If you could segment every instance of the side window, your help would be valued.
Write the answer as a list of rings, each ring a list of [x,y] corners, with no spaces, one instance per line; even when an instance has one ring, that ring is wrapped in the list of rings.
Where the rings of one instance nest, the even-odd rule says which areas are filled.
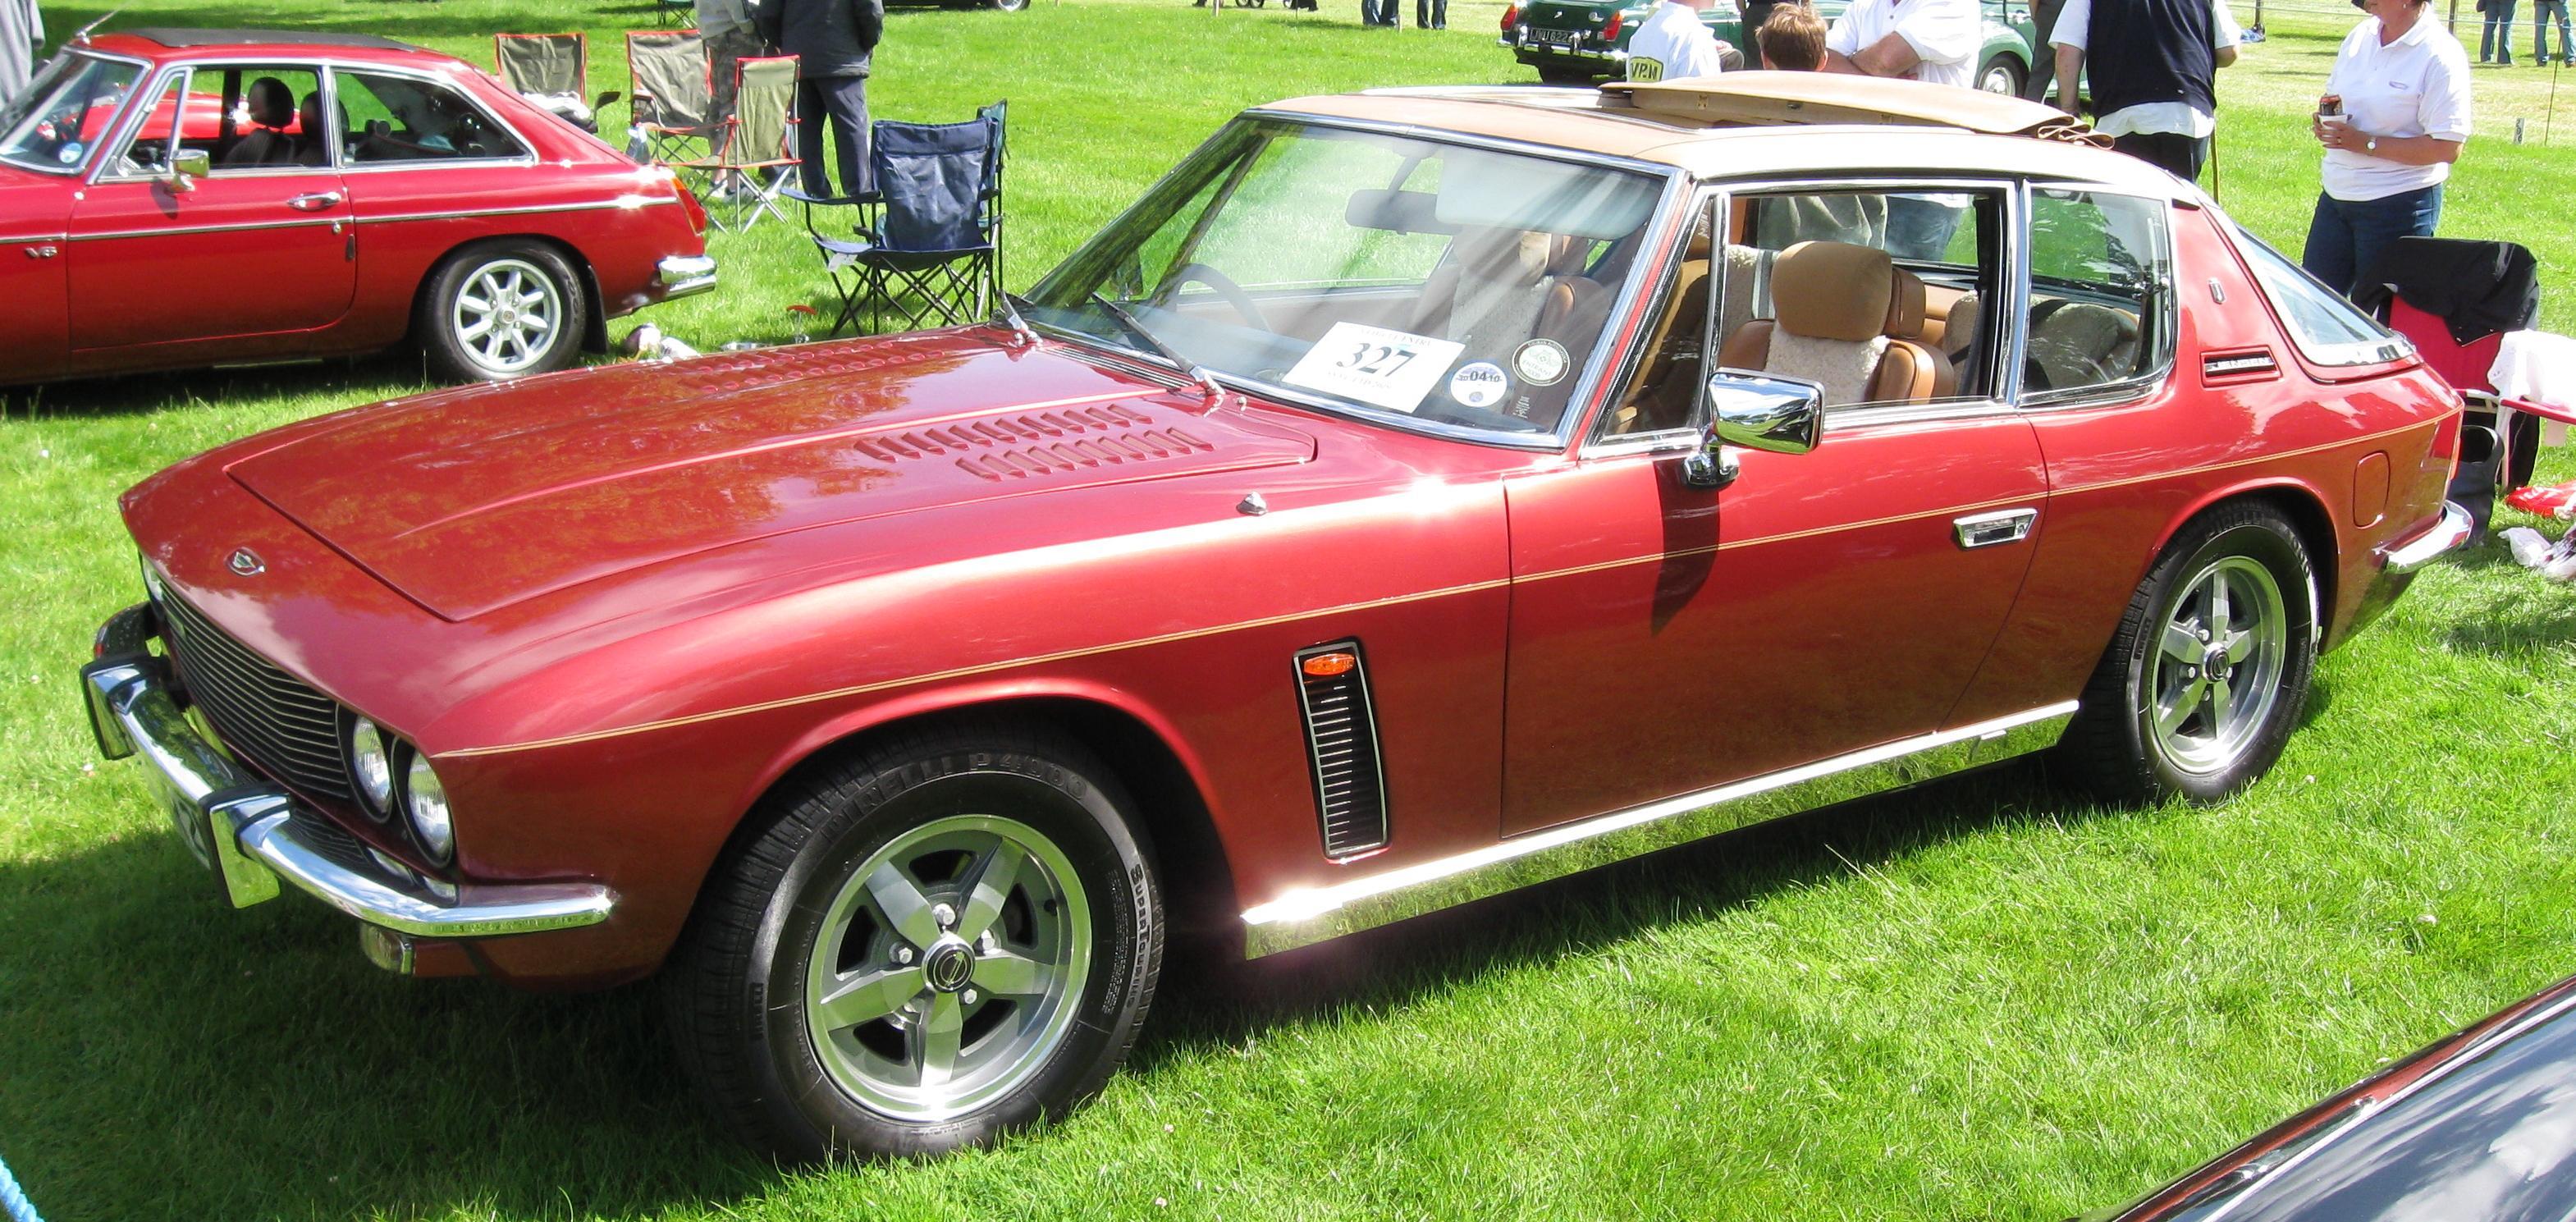
[[[524,147],[477,106],[448,85],[418,78],[360,72],[339,72],[335,77],[342,114],[347,162],[354,165],[511,158],[525,155]]]
[[[307,116],[318,117],[322,96],[319,72],[312,67],[287,65],[229,66],[192,70],[176,116],[183,146],[208,152],[213,175],[330,165],[327,136],[307,131]]]
[[[2353,365],[2378,363],[2402,358],[2410,347],[2404,339],[2385,328],[2307,274],[2279,252],[2241,228],[2234,230],[2237,242],[2264,293],[2272,300],[2288,333],[2304,357],[2318,365]]]
[[[2042,188],[2032,193],[2030,254],[2032,285],[2023,376],[2026,393],[2051,397],[2128,384],[2160,376],[2170,367],[2175,326],[2166,202],[2138,197]]]
[[[161,176],[167,173],[187,78],[184,72],[172,78],[150,103],[126,148],[109,172],[112,176],[125,177]]]
[[[1707,252],[1719,366],[1803,378],[1823,385],[1828,408],[1890,406],[1986,396],[1992,383],[1989,328],[1980,321],[1999,281],[1997,252],[2004,197],[2000,189],[1903,191],[1869,190],[1781,192],[1748,196],[1733,210],[1724,240],[1693,247]],[[1670,414],[1670,407],[1641,404],[1640,419]],[[1675,394],[1641,381],[1631,395]]]

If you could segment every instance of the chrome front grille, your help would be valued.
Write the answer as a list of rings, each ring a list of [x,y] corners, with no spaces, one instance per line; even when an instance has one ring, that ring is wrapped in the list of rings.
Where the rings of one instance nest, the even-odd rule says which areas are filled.
[[[352,796],[339,748],[337,703],[238,643],[173,594],[156,600],[168,633],[164,640],[177,664],[183,686],[226,747],[271,776],[312,797],[348,801]]]
[[[1307,648],[1297,655],[1299,689],[1324,850],[1329,857],[1344,858],[1386,846],[1389,836],[1386,797],[1374,717],[1364,667],[1355,640]],[[1312,663],[1326,659],[1346,659],[1347,668],[1320,674]]]

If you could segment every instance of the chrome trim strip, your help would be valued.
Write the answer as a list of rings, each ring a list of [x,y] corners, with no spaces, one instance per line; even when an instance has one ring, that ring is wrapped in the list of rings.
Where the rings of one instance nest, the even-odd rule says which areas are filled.
[[[134,229],[70,234],[63,240],[74,243],[136,238],[183,236],[197,234],[307,227],[318,227],[349,224],[350,217],[306,216],[301,219],[283,219],[155,229]]]
[[[2404,541],[2394,540],[2375,549],[2389,573],[2409,573],[2421,568],[2443,555],[2464,545],[2475,531],[2474,522],[2469,513],[2456,503],[2444,501],[2437,522]]]
[[[384,215],[364,215],[353,218],[360,225],[400,222],[477,218],[481,217],[615,209],[626,210],[655,206],[678,206],[677,198],[630,195],[614,199],[555,204],[532,205]]]
[[[169,812],[184,843],[218,874],[234,907],[248,907],[279,895],[281,879],[349,916],[402,933],[439,938],[485,937],[587,926],[606,920],[614,906],[615,894],[601,884],[567,882],[464,887],[462,900],[443,904],[420,879],[366,871],[332,860],[294,824],[296,803],[287,793],[234,762],[187,719],[165,682],[163,664],[147,651],[154,632],[146,603],[112,616],[97,636],[102,658],[80,672],[88,706],[104,756],[142,755],[146,784]]]
[[[1247,958],[1300,947],[1757,823],[1917,783],[2054,745],[2078,707],[2072,700],[2008,716],[1894,742],[1818,762],[1519,836],[1479,849],[1326,887],[1295,890],[1244,912]]]

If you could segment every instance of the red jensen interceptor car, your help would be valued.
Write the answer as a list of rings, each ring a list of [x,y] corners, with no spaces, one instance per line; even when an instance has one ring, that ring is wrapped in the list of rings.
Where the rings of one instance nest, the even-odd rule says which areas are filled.
[[[604,319],[715,285],[699,202],[665,170],[647,168],[527,102],[464,61],[380,37],[295,32],[141,29],[77,40],[0,112],[0,250],[17,253],[0,261],[0,384],[156,369],[301,360],[418,344],[436,375],[452,380],[504,379],[561,368],[604,343]]]
[[[2312,667],[2469,530],[2443,496],[2461,431],[2460,400],[2412,351],[2168,174],[2086,143],[2044,107],[1963,90],[1802,74],[1733,73],[1708,81],[1571,90],[1409,91],[1280,101],[1237,117],[989,326],[571,373],[360,408],[249,437],[159,472],[123,497],[149,598],[106,622],[83,682],[102,749],[129,755],[237,905],[302,890],[354,916],[367,953],[393,971],[574,988],[661,974],[686,1062],[731,1124],[781,1154],[937,1152],[1061,1111],[1101,1084],[1137,1035],[1173,919],[1219,921],[1259,956],[1694,837],[2046,748],[2104,794],[2218,800],[2262,776],[2301,717]]]

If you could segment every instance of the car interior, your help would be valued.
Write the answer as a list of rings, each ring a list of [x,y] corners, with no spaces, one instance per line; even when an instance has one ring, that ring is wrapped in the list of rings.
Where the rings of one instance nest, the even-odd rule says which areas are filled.
[[[339,72],[336,127],[327,131],[322,121],[326,95],[319,72],[311,68],[246,66],[200,69],[188,74],[183,89],[167,92],[125,153],[124,165],[130,173],[156,173],[164,167],[174,121],[181,147],[207,151],[213,173],[332,165],[332,130],[339,134],[345,164],[518,155],[519,144],[475,106],[438,84],[387,75]],[[352,123],[353,104],[360,121]]]

